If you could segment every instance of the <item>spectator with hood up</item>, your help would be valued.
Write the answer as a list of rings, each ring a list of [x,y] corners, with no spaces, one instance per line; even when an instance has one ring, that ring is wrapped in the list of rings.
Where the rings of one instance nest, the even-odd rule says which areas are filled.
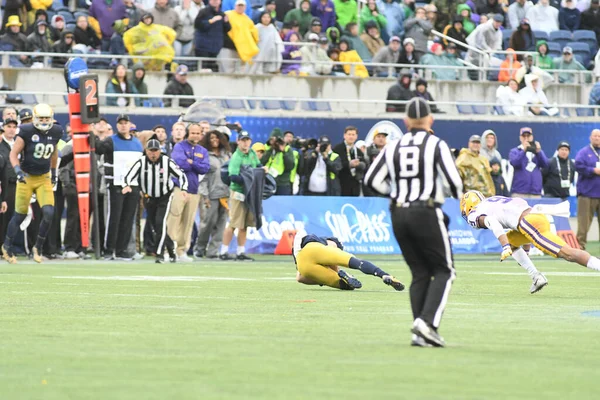
[[[259,51],[258,55],[254,58],[254,64],[249,68],[249,74],[277,73],[280,69],[282,64],[282,57],[281,50],[283,47],[282,41],[277,30],[273,24],[270,13],[266,12],[262,12],[259,18],[260,22],[256,25],[259,35],[259,40],[258,45]]]
[[[526,83],[525,87],[518,92],[529,106],[530,115],[552,116],[558,114],[558,108],[552,108],[541,86],[540,80],[538,76],[533,74],[527,74],[524,79]]]
[[[464,31],[467,36],[471,34],[475,30],[476,26],[475,22],[471,18],[472,11],[468,4],[464,3],[457,6],[457,15],[462,18],[463,28]]]
[[[552,57],[548,53],[548,46],[546,40],[541,40],[537,42],[537,48],[538,54],[536,55],[537,59],[536,65],[541,69],[548,70],[554,69],[554,61]]]
[[[61,35],[61,39],[55,43],[52,47],[52,52],[65,54],[66,53],[72,53],[74,44],[74,36],[73,32],[68,31],[64,30]],[[65,63],[69,60],[65,57],[52,57],[52,68],[64,68]]]
[[[358,24],[357,9],[357,0],[333,0],[335,8],[337,23],[339,26],[344,27],[349,23],[353,22]]]
[[[558,15],[558,10],[550,5],[548,0],[539,0],[537,4],[529,9],[526,14],[526,17],[530,22],[532,30],[544,31],[549,34],[554,31],[559,30]]]
[[[148,94],[148,89],[147,85],[144,81],[145,75],[145,69],[143,63],[139,62],[134,64],[132,68],[133,74],[131,81],[132,84],[135,88],[139,94]]]
[[[498,82],[507,82],[511,79],[514,79],[519,68],[521,68],[521,64],[515,59],[517,58],[515,52],[512,48],[507,49],[506,59],[505,59],[500,66],[500,69],[498,77]]]
[[[366,68],[363,63],[363,61],[357,51],[352,48],[352,45],[347,39],[343,38],[341,39],[339,48],[340,50],[339,61],[342,62],[357,63],[361,64],[350,65],[348,64],[343,66],[345,74],[364,78],[368,78],[369,74]],[[352,70],[355,72],[352,75]]]
[[[247,7],[245,0],[236,0],[234,10],[225,12],[231,25],[231,29],[228,33],[228,35],[235,47],[237,54],[244,64],[252,64],[252,58],[259,53],[258,42],[259,40],[258,31],[252,20],[245,14],[245,10]]]
[[[446,26],[445,31],[444,29],[444,34],[466,45],[466,34],[463,28],[463,21],[461,16],[455,16],[451,25]],[[451,42],[443,38],[444,45],[447,47]],[[459,45],[460,51],[463,52],[467,50],[467,48]]]
[[[385,46],[385,44],[381,37],[377,24],[373,21],[368,21],[365,26],[365,31],[359,37],[368,49],[371,56],[374,56],[379,50]]]
[[[490,162],[491,172],[491,176],[494,184],[495,190],[495,195],[499,196],[510,197],[510,192],[502,175],[501,163],[499,159],[494,158]]]
[[[412,78],[412,74],[408,73],[403,73],[395,84],[388,89],[387,100],[398,101],[407,101],[414,97],[414,93],[410,89],[411,82]],[[403,113],[406,109],[406,104],[386,104],[386,112],[398,112]]]
[[[166,63],[170,63],[173,59],[175,54],[173,46],[176,37],[176,33],[172,28],[154,23],[154,16],[150,13],[145,13],[142,17],[141,22],[136,26],[126,31],[123,37],[124,43],[127,50],[130,55],[142,55],[153,56],[151,60],[145,59],[142,62],[147,70],[163,70]],[[138,62],[135,58],[133,62]]]
[[[65,29],[65,21],[63,16],[59,14],[52,16],[51,25],[51,29],[49,29],[50,33],[50,40],[53,44],[57,42],[62,38],[62,34]]]
[[[326,37],[328,40],[330,47],[329,45],[329,49],[338,47],[341,38],[339,29],[335,27],[330,27],[326,32]]]
[[[494,131],[490,129],[484,131],[482,136],[483,142],[480,152],[482,156],[486,157],[490,162],[494,159],[502,160],[502,157],[500,153],[497,149],[497,137]]]
[[[48,22],[41,20],[37,22],[37,26],[36,30],[27,37],[27,50],[30,52],[51,52],[51,45],[46,35],[48,27]],[[35,59],[42,63],[43,60],[44,59]]]
[[[35,32],[37,26],[37,22],[42,21],[44,21],[48,23],[49,26],[50,22],[48,19],[48,15],[45,9],[36,9],[35,12],[35,16],[33,22],[29,24],[28,30],[27,28],[25,32],[28,37],[30,34]],[[50,33],[49,31],[48,36],[50,39]]]
[[[317,17],[313,17],[311,21],[309,31],[302,37],[305,41],[308,39],[308,35],[311,33],[316,33],[317,35],[321,35],[323,30],[322,28],[322,24],[321,20]]]
[[[403,42],[403,49],[401,50],[398,62],[400,64],[410,64],[414,65],[419,63],[419,58],[415,52],[414,39],[410,38],[405,38]]]
[[[519,26],[520,21],[526,18],[526,14],[529,8],[533,7],[533,3],[529,0],[517,0],[509,6],[507,15],[508,21],[507,27],[514,30]]]
[[[122,20],[118,20],[113,23],[113,28],[114,32],[110,40],[110,46],[109,50],[111,54],[116,55],[123,55],[127,54],[123,38],[124,33],[128,29],[128,25]]]
[[[201,10],[197,15],[194,23],[195,29],[195,39],[194,41],[196,57],[212,58],[216,58],[223,47],[225,38],[231,27],[228,17],[221,11],[221,0],[209,0],[208,5]],[[202,68],[210,68],[213,72],[217,72],[217,64],[213,61],[202,61]]]
[[[302,0],[300,4],[299,8],[295,8],[291,10],[285,15],[284,19],[284,23],[290,23],[296,21],[299,25],[299,32],[302,37],[304,37],[310,28],[313,17],[311,13],[311,4],[310,0]]]
[[[386,20],[386,28],[388,37],[396,36],[401,38],[405,35],[404,26],[404,11],[402,5],[394,0],[378,0],[377,5],[378,9],[382,12]],[[354,15],[357,15],[354,10]],[[337,9],[337,2],[336,4],[336,11]],[[343,27],[345,25],[339,24]]]
[[[597,42],[600,42],[600,0],[591,0],[590,8],[581,14],[581,24],[580,29],[585,30],[590,30],[595,32]]]

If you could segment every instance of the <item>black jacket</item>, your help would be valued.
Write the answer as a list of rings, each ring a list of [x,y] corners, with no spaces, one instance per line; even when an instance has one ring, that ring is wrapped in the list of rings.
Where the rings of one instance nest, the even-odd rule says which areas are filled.
[[[388,89],[387,100],[393,100],[397,101],[406,100],[410,100],[414,95],[410,88],[403,86],[398,82]],[[406,106],[405,104],[386,104],[386,112],[405,112]]]
[[[256,225],[256,229],[259,230],[262,225],[262,203],[265,178],[265,171],[261,168],[253,168],[247,165],[241,165],[239,176],[243,179],[243,187],[245,199],[245,203],[250,211],[252,212],[255,217]]]
[[[343,142],[334,147],[332,151],[336,152],[341,160],[342,168],[338,176],[340,181],[342,196],[360,196],[361,181],[367,169],[369,164],[361,150],[355,147],[354,147],[348,152],[345,143]],[[353,177],[349,163],[349,159],[357,159],[361,162],[359,164],[355,169],[355,173]]]
[[[75,43],[74,38],[71,45],[67,45],[65,42],[65,36],[72,33],[65,30],[64,29],[61,35],[60,41],[55,42],[52,46],[52,52],[59,53],[72,53],[72,48]],[[65,65],[68,60],[66,57],[52,57],[52,67],[57,68],[61,68]]]
[[[0,38],[0,42],[7,43],[13,45],[13,51],[23,52],[27,51],[27,38],[24,34],[19,32],[15,34],[9,31]]]
[[[167,95],[194,95],[193,89],[189,83],[182,84],[173,77],[165,89],[164,94]],[[179,107],[189,107],[194,103],[194,99],[179,99]],[[172,103],[172,99],[168,98],[164,98],[164,103],[165,107],[170,107]]]
[[[590,30],[595,32],[598,41],[600,41],[600,7],[595,12],[590,8],[581,14],[581,22],[580,29],[585,30]]]
[[[548,168],[542,169],[543,185],[544,193],[546,197],[556,197],[564,199],[569,196],[569,188],[561,188],[561,180],[568,180],[572,184],[574,179],[575,167],[573,160],[564,160],[557,157],[554,157],[548,161]],[[557,159],[560,161],[560,177],[558,170]],[[569,167],[570,169],[570,175],[569,172]]]
[[[431,102],[430,104],[430,108],[432,113],[439,113],[440,111],[436,105],[431,103],[435,102],[435,100],[431,94],[427,90],[423,93],[421,93],[416,90],[413,93],[413,97],[420,97],[429,102]]]
[[[91,47],[95,49],[99,48],[101,45],[101,40],[97,36],[95,32],[92,28],[88,26],[88,27],[85,31],[78,27],[76,27],[74,31],[75,43],[79,44],[83,44]]]
[[[503,174],[493,174],[492,172],[491,176],[494,183],[495,189],[495,195],[498,196],[510,197],[511,196],[504,179],[502,175]]]
[[[17,180],[16,174],[10,163],[10,155],[11,149],[9,144],[4,140],[0,138],[0,156],[6,160],[7,164],[7,176],[8,182],[12,184],[16,184]]]
[[[326,160],[324,159],[326,166],[327,187],[326,192],[326,196],[341,196],[341,187],[338,175],[342,169],[342,162],[339,156],[333,160],[332,159],[333,151]],[[318,158],[318,153],[314,148],[308,151],[304,160],[304,171],[302,185],[304,195],[308,192],[310,178],[316,166]],[[335,174],[332,179],[331,174]]]
[[[464,31],[465,30],[457,31],[454,27],[450,27],[447,32],[447,36],[451,37],[452,38],[465,44],[466,44],[466,36],[467,36]],[[463,46],[457,45],[460,51],[467,51],[467,48]]]

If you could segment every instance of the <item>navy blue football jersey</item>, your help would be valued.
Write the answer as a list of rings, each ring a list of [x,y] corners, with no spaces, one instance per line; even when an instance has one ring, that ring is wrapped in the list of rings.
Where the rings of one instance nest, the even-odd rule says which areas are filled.
[[[47,174],[50,170],[50,164],[51,158],[63,133],[62,127],[56,124],[48,131],[44,132],[39,130],[30,123],[19,126],[20,130],[18,136],[24,140],[25,146],[21,156],[20,164],[23,171],[28,174],[33,176]]]

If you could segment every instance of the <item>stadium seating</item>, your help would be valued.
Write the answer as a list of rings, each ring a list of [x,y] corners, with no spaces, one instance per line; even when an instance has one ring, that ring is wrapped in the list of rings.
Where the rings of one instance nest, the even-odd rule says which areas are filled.
[[[503,47],[506,51],[507,48],[509,48],[509,44],[510,38],[513,32],[514,31],[510,29],[506,29],[502,31],[503,39]]]
[[[594,31],[584,30],[578,30],[573,32],[573,41],[580,43],[587,43],[589,47],[591,55],[595,55],[598,49],[598,45]]]
[[[475,114],[483,115],[487,115],[488,113],[488,107],[483,105],[472,104],[472,109]]]
[[[222,102],[222,104],[224,108],[233,109],[245,109],[247,108],[243,100],[237,99],[227,99]]]
[[[278,100],[264,100],[260,101],[261,108],[265,110],[279,110],[283,107],[282,106],[281,102]]]
[[[327,102],[317,102],[310,101],[306,102],[302,102],[301,105],[301,109],[307,111],[330,111],[332,110],[331,105]]]
[[[36,95],[32,94],[23,94],[15,93],[22,97],[23,104],[32,105],[34,105],[38,103],[38,101]]]
[[[577,116],[584,117],[590,117],[594,116],[594,110],[587,108],[577,108],[576,111]]]
[[[472,105],[469,103],[460,103],[456,105],[458,113],[461,114],[473,114],[474,112]]]
[[[572,41],[572,33],[569,31],[564,30],[560,30],[558,31],[554,31],[550,33],[549,38],[550,41],[554,42],[559,44],[561,48],[561,51],[567,44],[568,43]]]
[[[499,115],[505,115],[505,113],[502,106],[495,106],[493,107],[494,111],[494,114]]]
[[[292,100],[286,100],[282,101],[282,106],[284,110],[288,110],[290,111],[295,110],[297,102],[298,101]]]
[[[164,108],[164,104],[162,100],[153,98],[151,99],[145,99],[142,101],[142,105],[143,107],[152,108]]]
[[[71,12],[67,10],[68,11],[59,11],[58,14],[60,15],[64,18],[65,22],[65,24],[75,23],[76,22],[75,18]]]
[[[574,42],[570,42],[566,44],[573,49],[573,53],[576,58],[586,67],[589,65],[591,58],[589,47],[590,46],[586,43]]]
[[[535,30],[533,32],[535,40],[533,41],[536,43],[541,40],[549,41],[549,35],[544,31],[539,31]]]
[[[553,58],[560,57],[562,53],[562,49],[559,43],[553,42],[548,42],[548,54]]]

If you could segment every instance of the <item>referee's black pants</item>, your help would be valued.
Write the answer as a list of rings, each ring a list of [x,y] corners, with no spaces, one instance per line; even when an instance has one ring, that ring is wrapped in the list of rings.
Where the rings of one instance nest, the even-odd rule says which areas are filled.
[[[148,197],[145,201],[145,206],[147,214],[147,225],[149,221],[154,229],[154,242],[155,244],[154,251],[157,257],[162,256],[165,248],[168,250],[169,254],[173,254],[174,244],[167,232],[167,220],[172,201],[172,191],[160,197]]]
[[[109,206],[107,214],[108,223],[106,227],[105,238],[105,255],[109,256],[115,253],[116,257],[131,257],[131,254],[127,254],[127,250],[139,201],[140,189],[136,186],[131,186],[132,191],[126,194],[122,194],[122,186],[111,186],[107,189],[108,203]]]
[[[403,256],[411,271],[413,279],[410,288],[411,305],[414,319],[420,318],[438,329],[444,311],[455,275],[451,247],[447,227],[450,219],[439,208],[415,207],[393,207],[392,218],[394,233],[402,251]]]

